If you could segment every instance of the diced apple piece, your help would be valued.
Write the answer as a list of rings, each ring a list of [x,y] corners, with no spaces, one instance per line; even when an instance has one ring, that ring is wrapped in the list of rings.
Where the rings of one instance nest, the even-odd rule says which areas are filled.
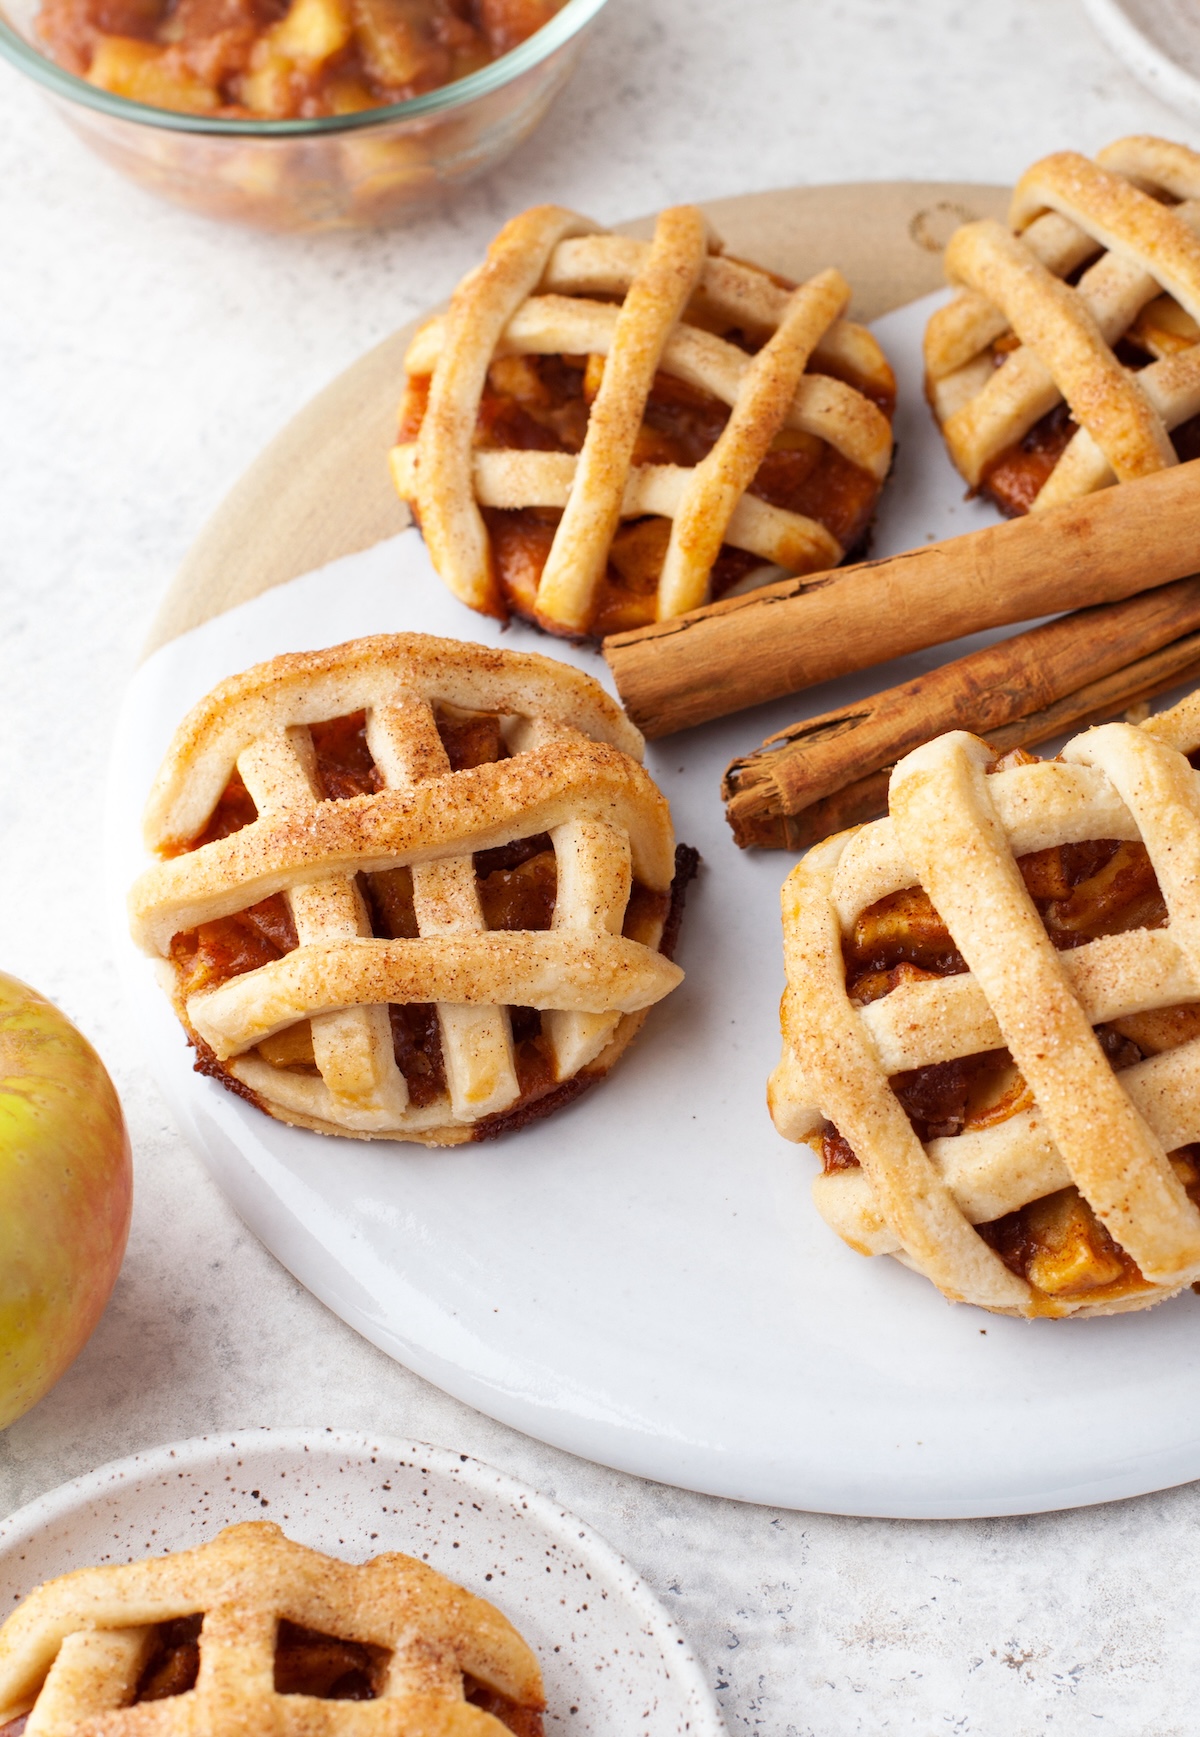
[[[238,88],[241,102],[254,114],[269,118],[286,118],[293,112],[292,93],[293,63],[275,51],[271,41],[262,38],[255,46],[251,61],[251,70],[241,80]]]
[[[1123,1276],[1124,1267],[1120,1254],[1089,1207],[1074,1188],[1068,1188],[1027,1207],[1028,1227],[1037,1247],[1026,1269],[1030,1282],[1049,1295],[1079,1295],[1115,1282]]]
[[[1200,326],[1170,295],[1162,295],[1143,308],[1128,335],[1130,340],[1158,358],[1178,353],[1195,345],[1200,336]]]
[[[315,1061],[310,1020],[302,1020],[264,1040],[257,1046],[259,1055],[273,1066],[286,1068],[292,1066],[315,1066]]]
[[[1200,1003],[1193,1002],[1172,1007],[1133,1014],[1112,1022],[1115,1030],[1135,1043],[1148,1055],[1154,1055],[1191,1041],[1200,1035]]]
[[[497,357],[489,366],[488,375],[489,384],[496,393],[510,398],[522,405],[544,406],[550,403],[550,395],[543,383],[533,359],[522,354]]]
[[[327,96],[331,112],[335,114],[355,113],[378,106],[378,100],[361,78],[348,75],[332,79],[327,87]]]
[[[564,0],[480,0],[480,20],[494,52],[501,55],[526,40],[549,21],[561,8]]]
[[[627,587],[638,593],[648,594],[657,588],[671,534],[671,522],[666,519],[654,517],[637,520],[622,526],[613,541],[608,558]]]
[[[449,69],[449,57],[422,36],[415,14],[400,0],[354,0],[355,29],[365,68],[369,76],[385,87],[395,89],[409,87],[431,77],[445,76]],[[445,61],[445,67],[433,64]]]
[[[599,392],[603,379],[606,358],[601,354],[590,353],[587,358],[583,384],[583,396],[589,404],[593,402]]]
[[[874,958],[907,957],[917,963],[933,962],[953,952],[954,944],[939,915],[922,888],[909,888],[878,901],[860,914],[853,931],[852,946],[854,957],[865,962]]]
[[[349,7],[340,0],[293,0],[285,17],[267,33],[277,53],[307,68],[322,64],[345,46],[352,32],[352,22]]]
[[[116,95],[152,106],[182,112],[211,113],[221,105],[219,93],[187,72],[172,49],[131,38],[104,36],[98,38],[87,81]]]

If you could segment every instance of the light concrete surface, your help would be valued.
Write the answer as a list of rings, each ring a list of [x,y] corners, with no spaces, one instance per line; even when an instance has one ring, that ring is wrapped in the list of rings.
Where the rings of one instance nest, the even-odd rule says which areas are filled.
[[[493,176],[412,228],[382,234],[282,240],[223,229],[157,204],[87,155],[21,77],[0,63],[0,574],[0,964],[55,997],[99,1045],[124,1097],[137,1157],[138,1193],[129,1257],[108,1314],[77,1364],[44,1402],[0,1439],[0,1511],[100,1462],[159,1441],[241,1424],[340,1425],[392,1430],[473,1451],[574,1507],[635,1562],[687,1627],[735,1733],[822,1737],[878,1732],[1183,1734],[1197,1731],[1200,1657],[1193,1640],[1200,1492],[1194,1487],[1100,1509],[1022,1520],[950,1524],[857,1521],[749,1508],[643,1484],[538,1445],[449,1400],[365,1344],[303,1291],[245,1231],[175,1131],[147,1075],[118,1003],[96,876],[105,761],[114,709],[159,595],[204,518],[270,435],[354,356],[449,289],[504,217],[533,200],[558,199],[610,221],[671,201],[808,181],[919,176],[1007,181],[1047,148],[1096,146],[1131,130],[1188,138],[1188,126],[1139,89],[1092,32],[1076,0],[613,0],[576,83],[539,135]]]

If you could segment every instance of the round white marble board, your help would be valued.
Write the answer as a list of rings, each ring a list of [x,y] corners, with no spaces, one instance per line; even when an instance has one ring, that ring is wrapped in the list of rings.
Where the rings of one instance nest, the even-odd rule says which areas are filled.
[[[433,1152],[412,1146],[334,1140],[279,1124],[192,1071],[190,1052],[146,961],[127,940],[123,897],[142,865],[139,815],[158,760],[183,712],[220,678],[268,656],[373,632],[413,629],[555,654],[607,679],[599,656],[470,614],[435,578],[417,532],[413,531],[268,591],[169,642],[143,664],[124,702],[112,763],[107,851],[109,898],[122,976],[148,1062],[184,1132],[248,1225],[305,1285],[367,1338],[446,1391],[529,1434],[590,1459],[658,1480],[739,1499],[841,1513],[930,1518],[1034,1512],[1129,1496],[1200,1476],[1200,1302],[1189,1294],[1147,1313],[1083,1322],[1019,1322],[947,1304],[930,1284],[893,1261],[859,1258],[828,1229],[810,1202],[814,1155],[779,1138],[765,1112],[765,1079],[779,1052],[777,1009],[782,982],[778,895],[790,858],[733,846],[717,793],[726,762],[776,729],[929,668],[977,641],[936,649],[650,746],[647,763],[671,799],[678,836],[699,847],[704,867],[688,901],[678,957],[687,974],[610,1079],[576,1104],[498,1144]],[[967,502],[922,400],[920,348],[928,298],[875,323],[898,374],[897,465],[881,506],[874,552],[896,552],[994,519],[984,503]]]
[[[701,1669],[668,1614],[620,1556],[584,1523],[551,1501],[476,1459],[428,1444],[335,1431],[259,1429],[163,1445],[100,1468],[41,1497],[0,1522],[0,1618],[40,1582],[80,1567],[131,1561],[201,1545],[229,1523],[273,1519],[297,1542],[355,1563],[389,1550],[412,1554],[501,1609],[537,1653],[546,1687],[546,1737],[722,1737],[723,1727]]]

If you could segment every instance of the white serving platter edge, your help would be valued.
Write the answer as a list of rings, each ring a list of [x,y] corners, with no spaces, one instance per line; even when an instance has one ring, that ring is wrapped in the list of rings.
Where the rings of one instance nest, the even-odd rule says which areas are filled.
[[[1200,1477],[1200,1344],[1191,1294],[1146,1313],[1086,1322],[1020,1322],[948,1305],[928,1283],[894,1262],[857,1257],[822,1223],[808,1196],[814,1156],[777,1136],[765,1111],[765,1080],[778,1052],[777,1006],[782,983],[777,892],[791,862],[782,852],[738,852],[725,825],[717,788],[725,764],[773,730],[910,676],[993,635],[933,650],[650,746],[647,762],[671,800],[678,836],[700,848],[704,866],[689,898],[678,957],[687,974],[609,1081],[571,1107],[497,1144],[432,1153],[416,1146],[332,1140],[276,1123],[199,1075],[147,961],[134,952],[124,924],[124,892],[142,865],[139,816],[155,768],[183,712],[220,678],[268,656],[383,631],[416,630],[551,653],[607,679],[597,655],[471,615],[437,581],[415,530],[263,594],[160,649],[139,670],[122,708],[112,759],[106,848],[109,903],[121,976],[147,1061],[184,1133],[246,1223],[303,1284],[368,1339],[444,1390],[531,1435],[589,1459],[657,1480],[746,1501],[849,1514],[931,1518],[1029,1513],[1126,1497]],[[966,500],[921,399],[919,341],[931,298],[886,316],[876,326],[900,377],[896,471],[880,514],[873,552],[886,555],[990,521],[991,509]]]

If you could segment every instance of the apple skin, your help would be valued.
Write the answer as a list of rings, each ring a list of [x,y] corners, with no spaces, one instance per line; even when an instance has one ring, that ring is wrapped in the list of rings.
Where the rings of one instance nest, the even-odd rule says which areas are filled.
[[[52,1003],[19,981],[0,972],[0,1430],[9,1425],[42,1398],[72,1363],[98,1323],[120,1269],[129,1230],[132,1195],[130,1146],[118,1098],[101,1061],[89,1043]]]

